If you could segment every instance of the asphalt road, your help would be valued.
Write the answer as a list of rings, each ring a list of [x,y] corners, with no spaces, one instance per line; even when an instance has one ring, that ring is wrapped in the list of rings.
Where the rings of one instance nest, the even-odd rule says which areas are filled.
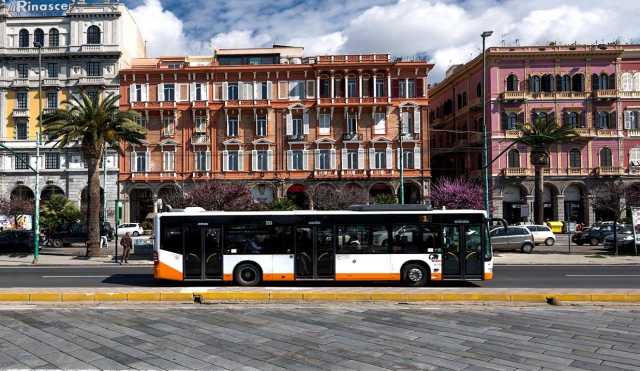
[[[518,266],[500,265],[495,268],[494,280],[486,282],[451,282],[435,283],[432,287],[468,287],[515,288],[566,288],[635,289],[640,288],[640,265],[614,266]],[[227,285],[224,283],[190,283],[158,282],[153,280],[151,266],[75,266],[73,267],[0,267],[0,288],[39,287],[62,287],[158,287]],[[393,283],[350,283],[307,282],[303,283],[282,283],[277,285],[338,286],[351,286],[355,287],[368,286],[398,286]]]

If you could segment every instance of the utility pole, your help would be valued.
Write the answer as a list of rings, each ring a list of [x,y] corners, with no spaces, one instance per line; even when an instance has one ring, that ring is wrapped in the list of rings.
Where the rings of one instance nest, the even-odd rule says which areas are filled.
[[[404,126],[403,113],[404,112],[400,111],[400,123],[399,146],[399,155],[400,159],[399,160],[400,164],[399,165],[400,177],[399,200],[399,204],[403,205],[405,203],[404,196],[404,157],[403,146]],[[402,108],[399,109],[402,110]]]
[[[40,151],[41,129],[43,109],[42,98],[42,50],[43,44],[39,41],[35,41],[34,45],[38,50],[38,95],[39,107],[38,124],[36,134],[36,152],[35,175],[35,200],[34,221],[33,225],[34,233],[34,255],[33,264],[38,264],[40,245],[40,200]]]
[[[488,157],[489,159],[488,150],[488,130],[486,110],[486,95],[487,87],[486,82],[487,78],[486,45],[486,38],[492,35],[494,31],[485,31],[481,33],[482,41],[483,74],[482,79],[482,94],[481,92],[483,115],[483,148],[482,153],[483,171],[482,175],[483,179],[483,199],[484,207],[489,217],[491,214],[489,200],[489,180]]]

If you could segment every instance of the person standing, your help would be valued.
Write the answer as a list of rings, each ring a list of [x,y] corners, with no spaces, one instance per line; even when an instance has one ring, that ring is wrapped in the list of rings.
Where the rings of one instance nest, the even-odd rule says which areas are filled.
[[[123,262],[128,265],[128,259],[132,246],[132,240],[128,231],[122,238],[120,242],[123,249],[123,254],[120,263],[121,265]]]

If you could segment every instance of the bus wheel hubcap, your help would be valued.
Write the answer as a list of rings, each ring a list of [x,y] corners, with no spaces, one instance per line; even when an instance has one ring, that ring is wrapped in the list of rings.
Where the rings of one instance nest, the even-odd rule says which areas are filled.
[[[408,278],[413,282],[417,282],[423,279],[423,274],[421,270],[417,268],[412,268],[414,269],[410,269],[408,273]]]
[[[255,276],[253,271],[248,269],[243,271],[242,276],[245,281],[253,281]]]

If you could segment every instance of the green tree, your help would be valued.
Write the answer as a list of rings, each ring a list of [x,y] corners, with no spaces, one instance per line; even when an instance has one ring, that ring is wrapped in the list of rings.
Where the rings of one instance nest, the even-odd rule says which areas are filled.
[[[526,124],[518,126],[522,132],[522,136],[515,140],[515,144],[522,144],[530,148],[530,160],[535,172],[534,211],[534,219],[536,224],[543,224],[544,206],[544,168],[549,165],[549,149],[552,145],[574,141],[578,136],[576,130],[567,126],[560,125],[554,120],[550,120],[542,118],[537,118],[533,124]]]
[[[287,198],[276,198],[271,204],[266,207],[266,210],[277,211],[290,211],[297,210],[297,206],[291,199]]]
[[[101,160],[108,146],[123,154],[122,145],[127,143],[134,144],[141,144],[145,138],[146,130],[136,123],[137,113],[132,111],[122,112],[119,108],[120,95],[110,94],[103,99],[93,99],[83,93],[78,97],[74,96],[68,101],[63,102],[61,108],[51,113],[45,114],[42,119],[43,134],[48,138],[48,143],[55,143],[55,147],[65,147],[74,143],[79,143],[86,163],[88,174],[88,197],[87,220],[88,233],[87,256],[100,256],[100,184],[99,171]]]
[[[54,231],[57,227],[66,223],[72,223],[77,222],[82,219],[82,213],[75,204],[62,195],[53,195],[50,199],[43,203],[41,207],[41,221],[42,229],[47,232]]]

